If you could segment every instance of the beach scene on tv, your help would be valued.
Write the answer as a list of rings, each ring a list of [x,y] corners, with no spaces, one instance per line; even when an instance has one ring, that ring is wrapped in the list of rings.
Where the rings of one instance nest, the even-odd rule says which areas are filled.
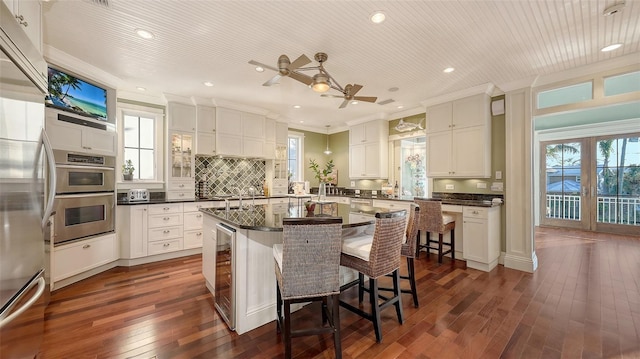
[[[57,107],[63,110],[69,111],[94,118],[99,120],[106,121],[107,117],[106,98],[107,94],[106,90],[97,86],[91,84],[56,69],[48,68],[48,94],[44,102],[49,106]]]

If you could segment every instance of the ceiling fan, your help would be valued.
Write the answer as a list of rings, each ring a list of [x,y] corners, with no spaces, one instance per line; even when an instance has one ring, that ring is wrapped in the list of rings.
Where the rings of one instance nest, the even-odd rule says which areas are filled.
[[[354,96],[363,86],[358,84],[347,84],[342,92],[344,92],[342,96],[337,95],[325,94],[320,95],[323,97],[328,97],[343,98],[344,100],[338,108],[345,108],[351,101],[356,101],[375,102],[377,99],[377,97],[361,96]]]
[[[324,68],[323,64],[328,58],[328,54],[321,52],[314,54],[314,59],[320,64],[317,66],[307,67],[303,67],[312,61],[304,54],[299,56],[295,61],[291,62],[286,55],[281,55],[278,60],[278,68],[263,64],[253,60],[249,61],[250,64],[279,72],[274,77],[263,84],[263,86],[270,86],[278,82],[281,77],[288,76],[312,88],[314,91],[322,93],[330,89],[334,89],[342,93],[342,95],[336,95],[322,94],[323,97],[335,97],[344,99],[343,103],[338,107],[341,109],[346,107],[350,101],[356,101],[375,102],[378,97],[354,96],[364,86],[356,84],[348,84],[343,88]],[[313,77],[309,76],[300,72],[314,70],[318,71]]]

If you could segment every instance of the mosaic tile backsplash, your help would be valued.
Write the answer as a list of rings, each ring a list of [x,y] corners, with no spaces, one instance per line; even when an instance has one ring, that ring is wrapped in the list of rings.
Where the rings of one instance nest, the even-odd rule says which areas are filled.
[[[196,191],[198,191],[198,183],[203,180],[204,186],[204,197],[219,195],[237,194],[237,188],[240,187],[246,194],[248,188],[252,186],[257,189],[257,193],[261,193],[266,175],[265,171],[266,165],[264,160],[253,160],[229,158],[218,158],[214,156],[195,156],[195,171]]]

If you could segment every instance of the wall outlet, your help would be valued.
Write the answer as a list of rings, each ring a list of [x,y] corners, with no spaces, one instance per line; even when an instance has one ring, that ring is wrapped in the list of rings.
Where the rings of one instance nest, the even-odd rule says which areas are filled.
[[[372,195],[377,195],[377,191],[376,190],[372,190]]]
[[[502,179],[502,171],[496,171],[495,174],[495,179],[499,180]]]
[[[454,190],[455,188],[454,184],[446,184],[445,187],[445,189],[450,190]]]
[[[491,190],[494,191],[503,191],[504,187],[503,186],[503,182],[493,182],[491,186]]]
[[[480,189],[486,189],[487,187],[487,183],[485,182],[478,182],[476,185],[477,188]]]
[[[355,181],[350,181],[350,185],[351,187],[355,187]]]
[[[358,189],[356,189],[355,192],[355,194],[360,194],[360,190]]]

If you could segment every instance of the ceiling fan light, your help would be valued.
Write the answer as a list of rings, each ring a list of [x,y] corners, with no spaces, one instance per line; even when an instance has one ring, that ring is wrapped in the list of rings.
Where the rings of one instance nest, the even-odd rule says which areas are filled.
[[[313,76],[313,80],[312,87],[313,91],[321,93],[328,91],[330,87],[327,76],[321,73],[319,73]]]

